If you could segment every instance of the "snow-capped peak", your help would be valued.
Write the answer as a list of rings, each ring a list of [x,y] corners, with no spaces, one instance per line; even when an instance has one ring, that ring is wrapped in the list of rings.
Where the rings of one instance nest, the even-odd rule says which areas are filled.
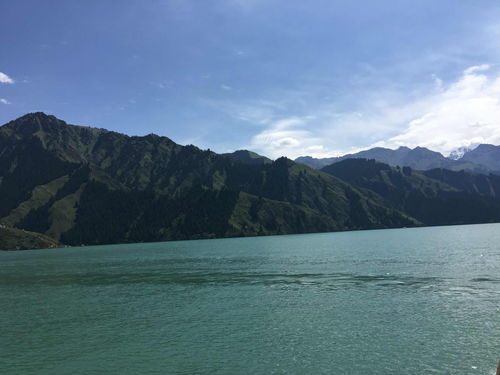
[[[475,149],[479,144],[470,144],[472,145],[464,146],[460,147],[451,152],[448,156],[448,158],[454,160],[458,160],[462,158],[465,154]]]

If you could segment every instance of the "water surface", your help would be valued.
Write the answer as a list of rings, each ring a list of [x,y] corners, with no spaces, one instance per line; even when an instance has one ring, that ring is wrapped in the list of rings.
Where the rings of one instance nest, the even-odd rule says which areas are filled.
[[[493,374],[500,354],[500,224],[388,230],[109,246],[0,253],[0,374],[245,374]]]

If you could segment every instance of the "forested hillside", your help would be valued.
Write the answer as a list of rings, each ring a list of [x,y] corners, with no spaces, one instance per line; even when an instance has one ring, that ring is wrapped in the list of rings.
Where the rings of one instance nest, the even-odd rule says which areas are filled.
[[[387,205],[379,195],[364,191],[328,174],[282,158],[273,162],[251,163],[199,149],[192,145],[182,146],[165,137],[150,135],[143,137],[133,137],[101,129],[69,125],[57,118],[34,112],[0,127],[0,222],[15,227],[45,234],[68,245],[113,243],[296,233],[421,225],[419,221]]]

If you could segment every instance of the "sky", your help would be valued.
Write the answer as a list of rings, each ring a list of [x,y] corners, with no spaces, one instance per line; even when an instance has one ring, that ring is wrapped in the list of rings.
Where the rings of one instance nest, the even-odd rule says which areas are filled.
[[[180,143],[220,152],[249,149],[272,158],[304,156],[329,157],[377,146],[393,148],[422,146],[447,154],[460,147],[469,147],[482,143],[500,144],[500,2],[496,0],[195,0],[28,0],[16,1],[0,0],[0,125],[30,112],[42,111],[74,124],[94,126],[133,135],[160,134]]]

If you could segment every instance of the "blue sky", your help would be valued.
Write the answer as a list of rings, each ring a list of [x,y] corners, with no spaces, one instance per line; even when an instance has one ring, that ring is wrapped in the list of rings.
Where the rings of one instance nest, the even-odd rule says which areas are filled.
[[[253,0],[86,0],[25,0],[0,2],[0,124],[29,112],[44,111],[72,123],[106,128],[132,135],[155,133],[169,137],[181,144],[190,143],[219,152],[248,148],[271,157],[308,155],[329,156],[371,147],[425,146],[447,154],[455,148],[486,142],[500,145],[500,1],[417,0],[337,1]]]

